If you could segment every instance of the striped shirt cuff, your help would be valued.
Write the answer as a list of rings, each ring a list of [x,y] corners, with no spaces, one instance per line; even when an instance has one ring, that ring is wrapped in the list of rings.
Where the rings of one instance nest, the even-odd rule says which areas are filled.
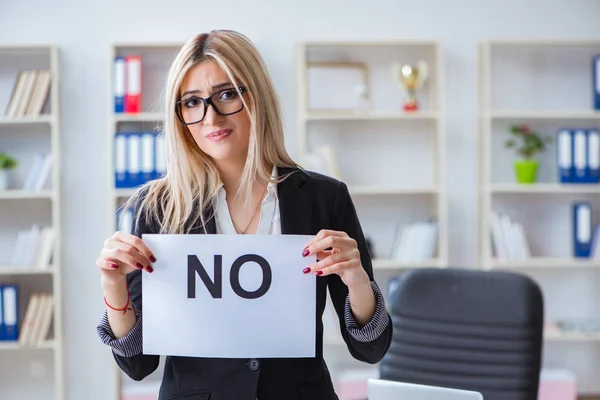
[[[135,303],[131,303],[136,317],[136,321],[131,331],[124,337],[116,339],[108,321],[107,311],[106,310],[97,328],[99,336],[102,342],[112,348],[113,352],[120,356],[131,357],[143,353],[143,346],[142,327],[141,314]]]
[[[359,342],[370,342],[380,337],[387,327],[389,320],[383,296],[375,281],[371,281],[371,286],[374,292],[376,301],[376,310],[371,320],[361,328],[354,318],[351,308],[350,299],[349,295],[347,296],[345,304],[345,321],[348,332]]]

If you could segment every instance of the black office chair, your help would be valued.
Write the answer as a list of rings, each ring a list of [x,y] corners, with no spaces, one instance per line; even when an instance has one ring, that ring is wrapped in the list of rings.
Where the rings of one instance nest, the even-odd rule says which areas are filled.
[[[541,290],[537,284],[523,275],[507,272],[460,269],[432,269],[410,270],[390,283],[390,306],[394,329],[392,344],[388,352],[380,364],[380,378],[389,380],[478,391],[483,395],[485,400],[537,400],[542,353],[544,304]]]

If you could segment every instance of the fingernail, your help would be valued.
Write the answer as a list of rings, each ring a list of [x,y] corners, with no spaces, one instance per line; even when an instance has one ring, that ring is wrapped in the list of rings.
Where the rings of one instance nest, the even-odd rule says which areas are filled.
[[[147,270],[150,274],[151,273],[153,272],[153,268],[149,266],[148,265]]]
[[[116,269],[120,268],[117,266],[119,265],[114,264],[111,264],[111,268]]]
[[[138,263],[136,265],[138,269],[143,269],[144,268],[142,264]]]
[[[310,267],[306,267],[303,271],[304,274],[306,274],[310,272],[311,271]]]
[[[309,251],[307,246],[303,251],[302,256],[305,257],[309,255]]]
[[[152,263],[155,263],[156,262],[156,258],[152,255],[151,254],[150,258],[149,258]]]
[[[323,271],[321,270],[317,270],[319,271],[315,271],[317,272],[315,273],[317,276],[321,276],[323,273]]]

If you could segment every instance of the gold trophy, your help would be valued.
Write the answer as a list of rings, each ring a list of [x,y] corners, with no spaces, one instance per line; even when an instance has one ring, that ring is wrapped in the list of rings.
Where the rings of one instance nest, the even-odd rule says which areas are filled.
[[[415,96],[415,92],[421,89],[428,75],[428,64],[423,60],[419,60],[416,65],[403,64],[399,63],[394,63],[392,68],[394,77],[407,92],[408,98],[404,105],[404,111],[418,111],[419,106]]]

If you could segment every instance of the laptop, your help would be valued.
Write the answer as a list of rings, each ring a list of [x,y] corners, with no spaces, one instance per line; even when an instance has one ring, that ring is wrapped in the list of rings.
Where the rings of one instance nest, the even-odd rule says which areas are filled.
[[[377,379],[368,379],[367,383],[368,397],[369,400],[483,400],[483,396],[478,392],[438,387]]]

